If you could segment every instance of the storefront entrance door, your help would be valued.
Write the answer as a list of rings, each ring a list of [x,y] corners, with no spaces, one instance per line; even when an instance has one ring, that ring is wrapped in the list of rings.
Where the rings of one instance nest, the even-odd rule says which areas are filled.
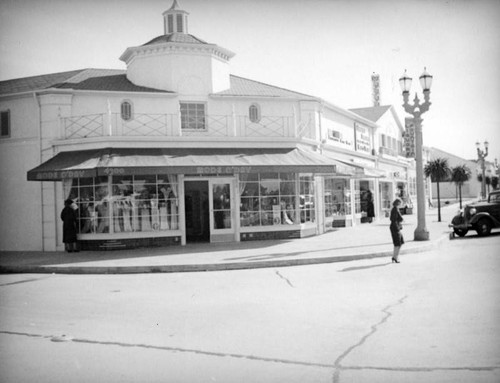
[[[210,241],[209,192],[209,181],[185,181],[185,211],[186,233],[186,238],[187,242],[206,242]]]
[[[225,242],[234,241],[235,235],[234,208],[234,192],[233,179],[216,178],[209,181],[210,219],[210,242]]]

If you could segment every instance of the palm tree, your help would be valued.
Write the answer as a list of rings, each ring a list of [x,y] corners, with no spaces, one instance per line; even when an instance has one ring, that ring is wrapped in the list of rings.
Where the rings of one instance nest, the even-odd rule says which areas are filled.
[[[459,165],[451,169],[451,181],[455,183],[458,187],[459,192],[460,210],[462,207],[462,188],[463,184],[469,180],[471,176],[471,171],[467,165],[463,164],[464,165]]]
[[[448,164],[448,159],[442,158],[436,158],[425,165],[424,169],[424,173],[426,177],[431,177],[431,181],[437,183],[437,188],[438,210],[438,222],[441,222],[441,213],[440,196],[440,192],[439,183],[442,181],[446,181],[449,176],[451,172],[450,168]]]

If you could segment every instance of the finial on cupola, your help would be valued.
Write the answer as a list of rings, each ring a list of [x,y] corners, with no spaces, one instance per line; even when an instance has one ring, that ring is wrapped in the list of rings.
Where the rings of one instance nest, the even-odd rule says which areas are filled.
[[[177,0],[174,0],[172,6],[168,10],[163,13],[164,21],[164,34],[181,33],[187,34],[188,30],[187,25],[187,17],[189,13],[181,9],[179,5]]]

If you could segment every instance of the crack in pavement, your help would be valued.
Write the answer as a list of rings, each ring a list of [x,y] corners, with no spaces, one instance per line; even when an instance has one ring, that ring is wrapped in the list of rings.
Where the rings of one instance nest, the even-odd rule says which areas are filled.
[[[70,342],[97,345],[148,349],[164,351],[190,353],[200,355],[219,357],[228,357],[268,363],[278,363],[331,369],[334,368],[336,372],[341,370],[345,371],[352,370],[375,370],[399,372],[422,372],[445,371],[492,371],[499,370],[500,366],[451,367],[440,366],[430,367],[400,367],[396,368],[386,367],[362,366],[356,366],[344,367],[340,365],[341,360],[347,356],[352,350],[361,345],[376,331],[376,327],[384,323],[391,314],[387,310],[401,303],[407,297],[405,297],[396,304],[387,307],[383,310],[387,315],[384,319],[372,327],[372,332],[362,338],[362,340],[355,345],[351,347],[338,358],[335,365],[323,363],[317,363],[294,360],[256,356],[243,354],[217,352],[185,348],[165,346],[160,346],[137,343],[129,343],[113,341],[101,341],[79,338],[74,338],[64,335],[48,335],[0,330],[0,334],[23,336],[34,338],[46,339],[55,342]],[[338,374],[337,377],[334,383],[338,383],[339,379]]]
[[[289,279],[283,276],[279,271],[275,271],[275,272],[279,277],[287,282],[289,286],[292,286],[290,287],[295,288],[295,286],[291,283]]]
[[[379,322],[371,326],[370,332],[365,335],[355,344],[350,347],[346,350],[335,360],[334,364],[335,368],[333,376],[333,383],[340,383],[340,371],[345,369],[341,364],[344,359],[355,349],[363,345],[367,340],[369,338],[377,332],[379,327],[385,323],[392,315],[392,314],[389,310],[399,305],[403,304],[404,300],[409,296],[407,294],[395,303],[384,307],[381,311],[386,314]]]
[[[191,353],[195,354],[219,357],[228,357],[258,361],[306,366],[311,367],[333,368],[334,366],[330,364],[307,362],[303,361],[283,359],[277,358],[263,357],[252,355],[218,352],[185,348],[165,346],[160,346],[137,343],[129,343],[113,341],[100,341],[88,339],[67,337],[66,335],[45,335],[29,333],[5,331],[0,330],[0,334],[24,336],[35,338],[47,339],[58,342],[62,341],[61,338],[66,338],[65,341],[69,342],[90,344],[108,346],[114,346],[132,348],[138,348],[158,350]]]

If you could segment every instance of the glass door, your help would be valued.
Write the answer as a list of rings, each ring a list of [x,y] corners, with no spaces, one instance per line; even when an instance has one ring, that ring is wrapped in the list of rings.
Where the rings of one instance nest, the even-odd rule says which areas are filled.
[[[234,192],[233,179],[222,179],[219,178],[210,180],[210,194],[209,198],[210,202],[210,225],[211,241],[233,241],[235,232],[234,211],[235,202],[234,201]]]

